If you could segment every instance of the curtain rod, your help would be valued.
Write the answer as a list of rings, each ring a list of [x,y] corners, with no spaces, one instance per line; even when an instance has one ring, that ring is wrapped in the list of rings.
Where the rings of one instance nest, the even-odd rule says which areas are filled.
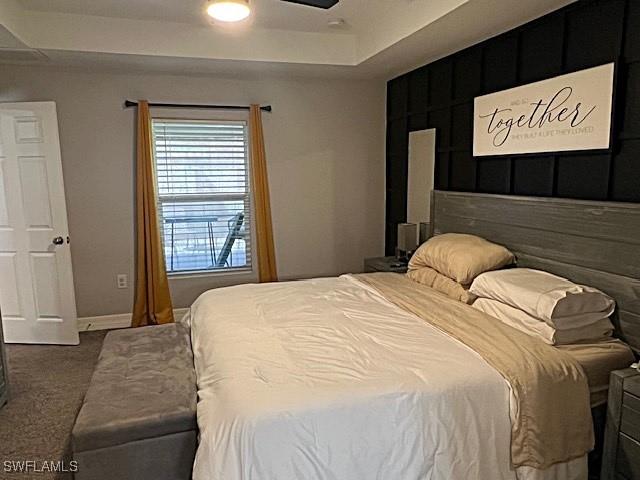
[[[149,102],[149,107],[174,108],[203,109],[239,110],[249,110],[250,106],[230,105],[218,105],[196,104],[185,104],[163,103],[155,103]],[[127,99],[124,104],[125,108],[136,107],[138,103]],[[260,109],[267,112],[272,112],[272,108],[271,104],[266,106],[261,106]]]

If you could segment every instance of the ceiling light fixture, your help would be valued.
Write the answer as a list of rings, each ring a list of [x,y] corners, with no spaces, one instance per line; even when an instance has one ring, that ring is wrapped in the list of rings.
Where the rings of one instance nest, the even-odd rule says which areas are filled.
[[[243,20],[249,16],[251,12],[248,0],[214,0],[208,5],[207,10],[208,15],[219,21],[226,22],[237,22]]]

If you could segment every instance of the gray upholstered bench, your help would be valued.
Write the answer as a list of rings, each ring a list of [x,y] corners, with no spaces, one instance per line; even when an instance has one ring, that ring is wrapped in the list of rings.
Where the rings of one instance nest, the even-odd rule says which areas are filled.
[[[94,374],[72,432],[73,457],[78,463],[77,480],[186,480],[190,479],[197,441],[196,407],[197,395],[192,352],[187,328],[179,324],[164,325],[114,331],[107,334]]]

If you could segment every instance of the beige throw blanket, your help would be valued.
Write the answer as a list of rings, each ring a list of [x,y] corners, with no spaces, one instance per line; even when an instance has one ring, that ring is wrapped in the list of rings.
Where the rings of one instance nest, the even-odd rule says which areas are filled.
[[[565,462],[584,455],[593,448],[594,439],[590,408],[590,398],[587,379],[578,363],[567,354],[500,322],[485,314],[398,274],[391,273],[357,274],[357,279],[371,286],[392,303],[416,315],[474,350],[509,383],[516,403],[511,432],[511,457],[514,467],[525,466],[543,469],[560,462]]]

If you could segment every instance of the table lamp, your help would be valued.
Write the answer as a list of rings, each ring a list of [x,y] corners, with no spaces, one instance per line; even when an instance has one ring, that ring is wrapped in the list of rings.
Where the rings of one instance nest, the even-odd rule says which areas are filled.
[[[413,223],[399,223],[397,229],[397,257],[399,261],[408,262],[411,255],[417,248],[417,235],[418,233],[417,224]]]

